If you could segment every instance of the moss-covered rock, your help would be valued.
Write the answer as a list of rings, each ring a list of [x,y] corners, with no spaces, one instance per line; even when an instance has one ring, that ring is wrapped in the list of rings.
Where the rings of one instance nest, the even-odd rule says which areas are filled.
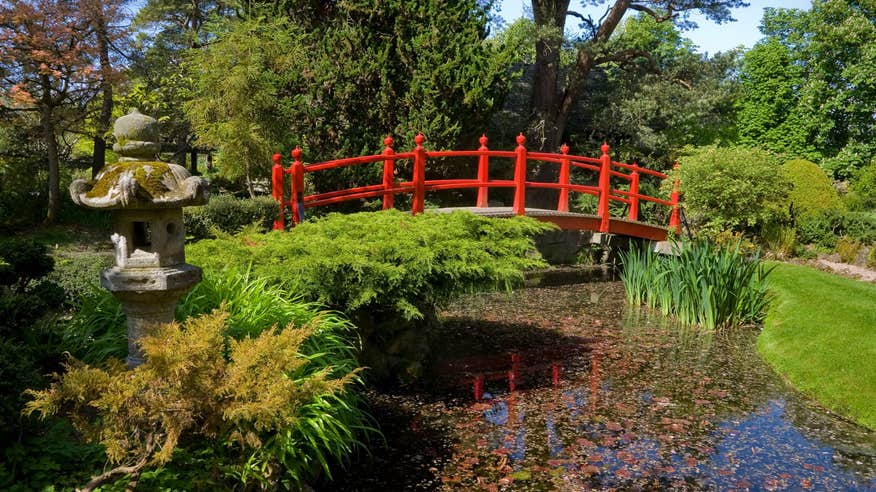
[[[841,210],[843,206],[838,195],[826,173],[815,163],[801,159],[796,159],[787,162],[782,166],[781,171],[786,180],[791,183],[792,187],[788,198],[792,205],[792,209],[795,216],[800,219],[807,220],[829,210]]]

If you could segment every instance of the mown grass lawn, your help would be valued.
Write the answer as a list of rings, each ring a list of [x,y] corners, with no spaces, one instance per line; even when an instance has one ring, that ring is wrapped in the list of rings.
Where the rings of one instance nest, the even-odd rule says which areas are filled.
[[[777,296],[766,320],[764,329],[758,340],[759,351],[770,365],[798,389],[812,396],[834,411],[843,414],[872,429],[876,429],[876,285],[848,279],[808,267],[788,264],[778,264],[770,276],[771,287]]]

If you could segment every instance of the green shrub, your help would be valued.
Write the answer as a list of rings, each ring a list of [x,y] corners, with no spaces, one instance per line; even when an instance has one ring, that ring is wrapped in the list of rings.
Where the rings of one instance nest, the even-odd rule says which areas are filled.
[[[816,244],[828,249],[833,249],[839,237],[847,236],[865,244],[876,244],[876,215],[868,212],[844,212],[836,210],[829,210],[806,220],[802,220],[797,223],[798,239],[805,244]]]
[[[842,262],[851,264],[855,262],[862,248],[862,244],[857,240],[847,236],[843,236],[837,240],[835,248],[836,253],[839,255]]]
[[[683,205],[689,219],[707,238],[725,230],[740,232],[757,233],[763,225],[775,222],[782,222],[787,214],[786,198],[788,185],[780,173],[778,159],[761,150],[738,148],[723,148],[710,146],[691,149],[681,159],[679,173],[683,195]]]
[[[530,218],[490,219],[463,212],[448,214],[427,213],[415,216],[399,211],[385,211],[344,215],[332,214],[320,220],[302,223],[289,232],[274,232],[202,241],[187,248],[190,261],[208,269],[250,271],[253,275],[349,314],[361,310],[396,313],[400,319],[419,319],[434,306],[442,306],[457,296],[468,292],[506,288],[522,283],[524,270],[546,266],[534,250],[532,236],[551,227]]]
[[[786,162],[781,169],[783,177],[789,182],[792,188],[788,197],[791,204],[793,215],[804,220],[829,210],[837,210],[842,208],[842,204],[836,191],[833,187],[830,179],[818,165],[807,160],[797,159]]]
[[[867,264],[868,268],[875,269],[876,269],[876,246],[871,246],[868,253],[867,258]]]
[[[269,230],[278,213],[279,209],[277,202],[270,196],[261,196],[254,198],[241,199],[228,195],[219,195],[211,198],[207,205],[196,207],[189,207],[184,209],[184,218],[187,236],[196,240],[213,237],[214,229],[230,234],[238,233],[246,227],[255,224],[258,230],[263,232]]]
[[[48,250],[45,245],[26,238],[10,238],[0,241],[0,256],[5,264],[0,270],[0,286],[14,286],[19,289],[25,288],[31,281],[42,277],[51,272],[54,266],[54,259],[48,254]]]
[[[644,304],[653,309],[658,309],[665,315],[672,315],[683,323],[699,325],[707,329],[713,329],[762,322],[770,297],[767,290],[767,278],[769,271],[762,266],[757,255],[750,257],[741,253],[739,248],[723,247],[701,241],[680,243],[675,246],[675,255],[661,256],[651,250],[635,248],[621,254],[623,266],[621,277],[629,304],[637,305]]]
[[[862,208],[870,210],[876,209],[876,159],[857,172],[851,182],[850,187],[851,192],[855,195]]]
[[[100,272],[113,265],[113,255],[109,252],[91,252],[69,251],[54,254],[55,266],[52,272],[47,275],[48,279],[61,287],[64,291],[68,302],[75,304],[80,296],[88,295],[92,289],[99,286]]]

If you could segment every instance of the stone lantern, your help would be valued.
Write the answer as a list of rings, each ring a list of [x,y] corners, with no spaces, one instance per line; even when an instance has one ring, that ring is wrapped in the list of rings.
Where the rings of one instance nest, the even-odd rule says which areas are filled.
[[[115,121],[114,132],[117,142],[112,149],[120,156],[118,163],[107,165],[92,183],[79,179],[70,184],[70,195],[76,204],[87,208],[112,210],[114,217],[112,240],[115,251],[115,265],[101,272],[101,285],[111,291],[120,301],[127,316],[128,346],[127,363],[130,369],[144,362],[138,340],[155,326],[173,321],[176,304],[179,298],[201,279],[201,269],[185,263],[184,243],[185,239],[182,207],[205,204],[208,199],[207,183],[203,178],[191,176],[183,166],[156,161],[160,147],[157,121],[135,110]]]

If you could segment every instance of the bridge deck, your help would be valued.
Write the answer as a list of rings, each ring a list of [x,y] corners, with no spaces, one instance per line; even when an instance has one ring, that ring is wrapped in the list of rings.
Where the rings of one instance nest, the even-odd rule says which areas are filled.
[[[600,217],[593,215],[544,209],[526,208],[526,216],[532,217],[538,220],[554,223],[562,229],[599,231],[600,223]],[[608,233],[658,241],[666,241],[668,229],[647,223],[616,218],[610,218]],[[515,215],[512,207],[447,207],[426,210],[437,213],[448,213],[459,210],[467,211],[478,215],[490,217],[511,217]]]

